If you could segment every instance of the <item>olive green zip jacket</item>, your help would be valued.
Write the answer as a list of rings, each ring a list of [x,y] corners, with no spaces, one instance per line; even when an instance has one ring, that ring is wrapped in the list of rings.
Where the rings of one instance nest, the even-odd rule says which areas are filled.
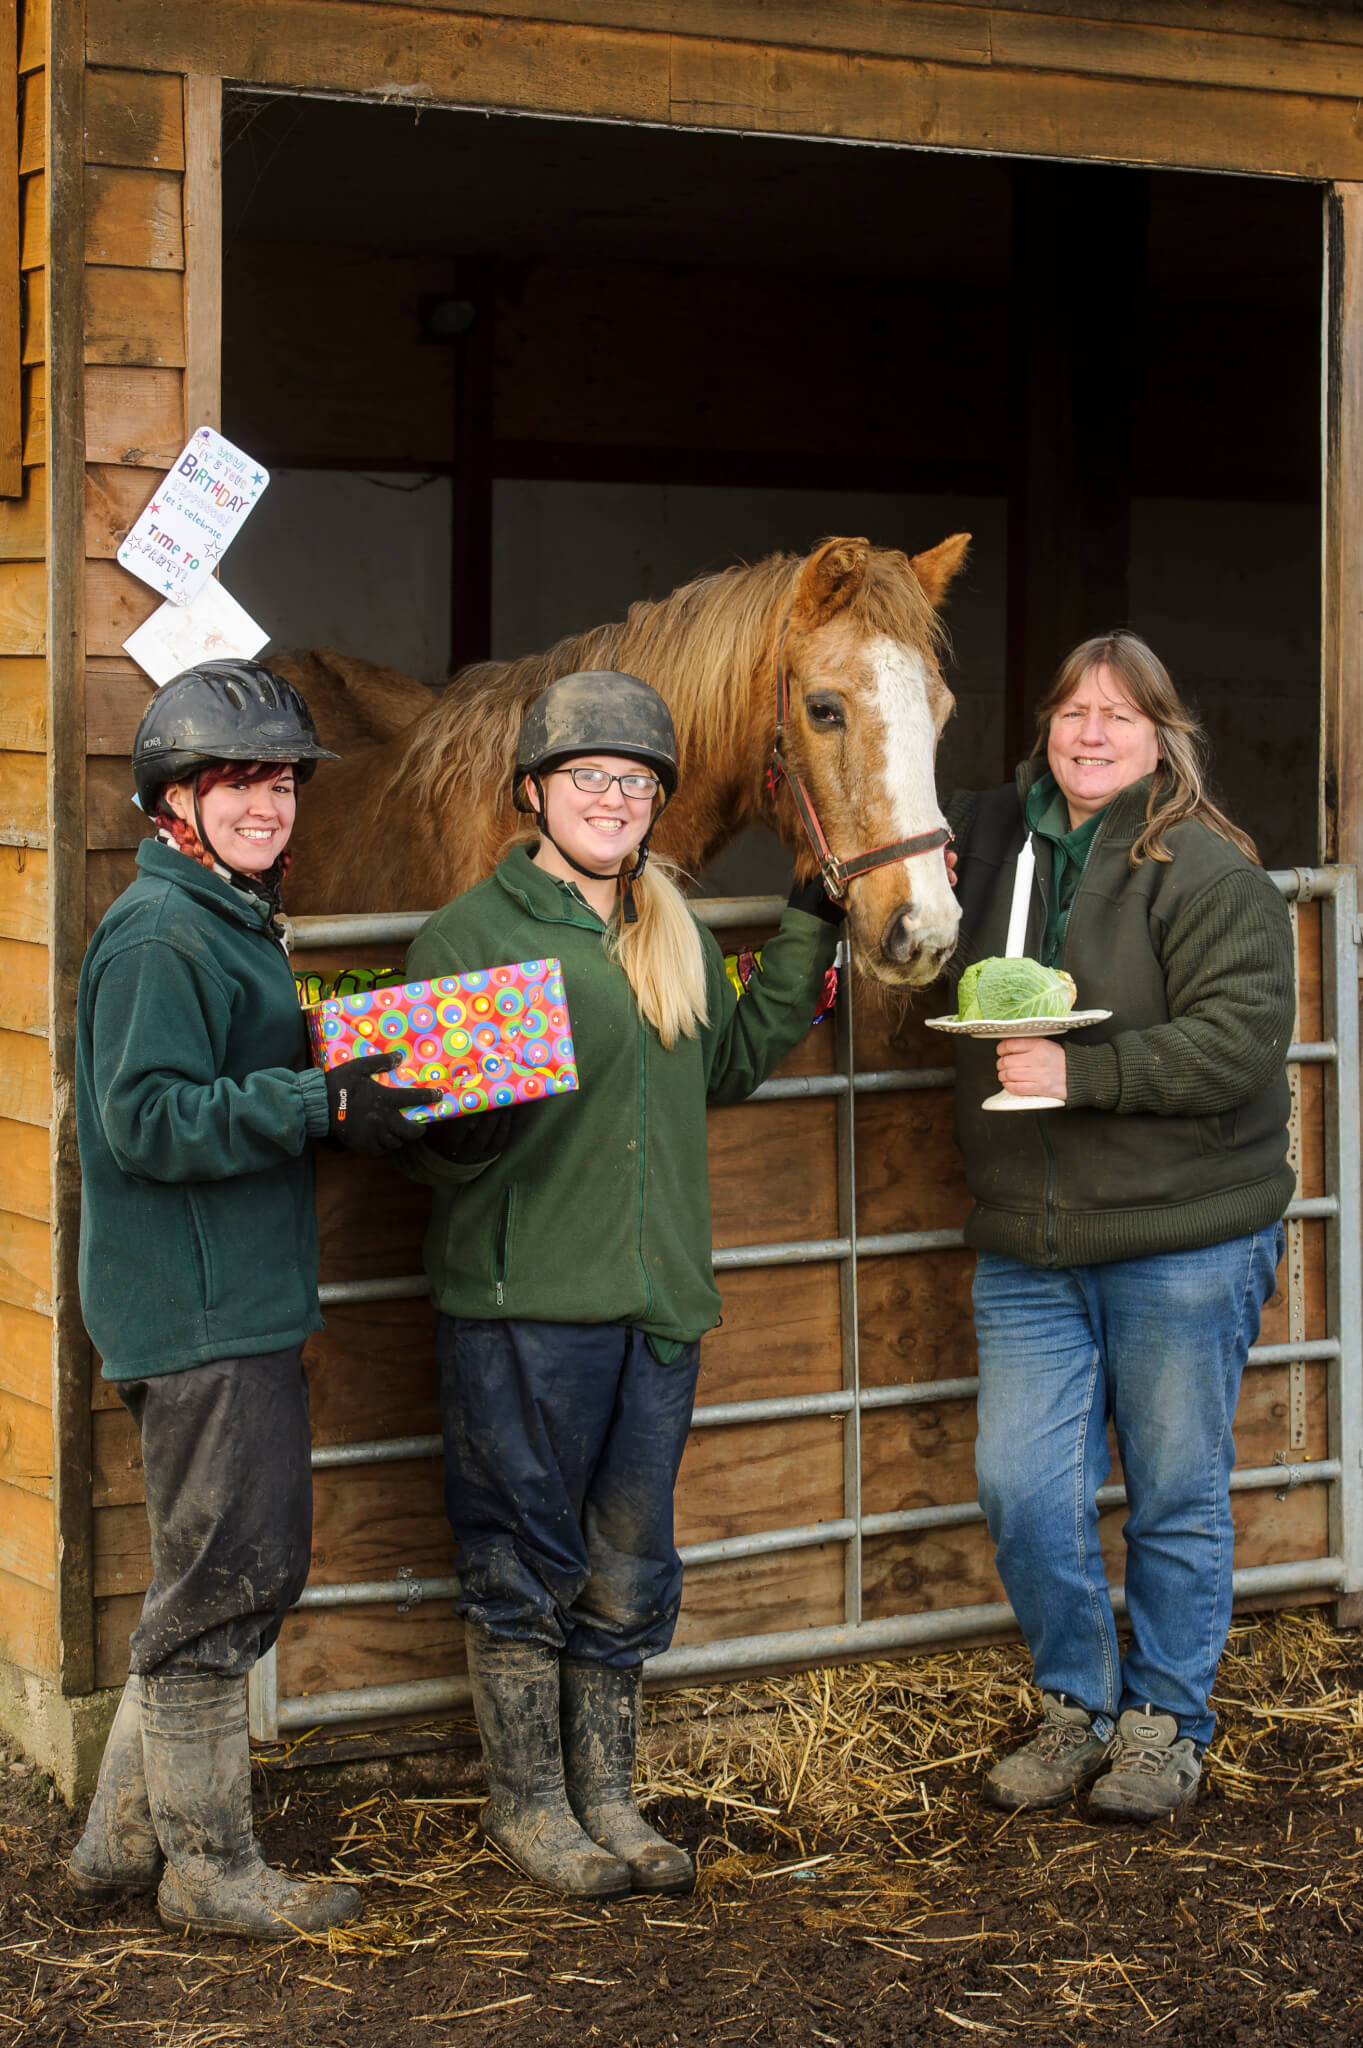
[[[84,1321],[111,1380],[171,1373],[217,1359],[289,1349],[321,1326],[311,1138],[325,1134],[329,1122],[325,1076],[311,1067],[295,984],[263,898],[243,892],[175,850],[148,839],[137,850],[138,876],[101,920],[83,962],[77,1002],[76,1109],[82,1176],[80,1288]]]
[[[717,1323],[720,1304],[713,1278],[705,1104],[741,1102],[810,1028],[837,944],[837,930],[816,916],[787,908],[779,933],[763,946],[760,971],[739,1001],[727,979],[719,947],[702,928],[711,1021],[668,1051],[642,1018],[624,971],[605,952],[603,923],[574,889],[545,873],[517,846],[490,878],[448,904],[425,924],[407,955],[408,976],[423,979],[546,957],[560,959],[579,1070],[579,1092],[515,1108],[506,1150],[482,1167],[446,1162],[428,1145],[408,1151],[403,1164],[436,1191],[424,1258],[434,1304],[452,1316],[634,1325],[662,1344],[693,1341]]]
[[[1059,963],[1076,980],[1078,1008],[1110,1008],[1111,1020],[1066,1036],[1066,1108],[999,1115],[979,1107],[997,1085],[994,1042],[957,1041],[956,1130],[976,1206],[965,1230],[969,1244],[1040,1266],[1074,1265],[1198,1248],[1269,1226],[1281,1216],[1295,1189],[1286,1157],[1289,1095],[1284,1063],[1295,1016],[1293,943],[1288,908],[1265,872],[1199,821],[1185,821],[1167,834],[1173,860],[1130,866],[1129,853],[1144,824],[1149,777],[1118,793],[1102,816],[1072,902]],[[1004,951],[1018,853],[1024,841],[1024,801],[1040,764],[1028,760],[1014,783],[984,794],[956,793],[944,808],[957,839],[963,943],[951,972]],[[1050,891],[1051,845],[1035,837],[1037,863],[1024,951],[1040,959]]]

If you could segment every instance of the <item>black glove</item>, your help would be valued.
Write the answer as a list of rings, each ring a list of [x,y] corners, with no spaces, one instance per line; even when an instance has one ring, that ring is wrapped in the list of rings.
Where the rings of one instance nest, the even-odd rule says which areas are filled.
[[[428,1125],[409,1122],[403,1113],[405,1109],[431,1105],[440,1100],[440,1091],[427,1088],[399,1089],[384,1085],[376,1077],[401,1064],[401,1053],[391,1052],[345,1061],[325,1071],[329,1112],[328,1136],[348,1149],[373,1156],[388,1155],[427,1135]]]
[[[422,1127],[422,1135],[427,1145],[441,1157],[459,1165],[483,1165],[504,1150],[511,1134],[511,1122],[516,1107],[508,1105],[500,1109],[438,1121]]]
[[[845,903],[829,898],[822,876],[816,875],[806,882],[794,881],[788,899],[788,906],[815,916],[832,925],[841,926],[846,914]]]

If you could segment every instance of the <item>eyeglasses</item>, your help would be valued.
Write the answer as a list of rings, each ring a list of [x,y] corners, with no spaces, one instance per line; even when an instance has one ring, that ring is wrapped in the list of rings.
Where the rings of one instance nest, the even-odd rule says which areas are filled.
[[[633,801],[651,800],[660,788],[659,777],[643,772],[633,772],[617,775],[596,767],[577,766],[550,772],[570,775],[575,787],[582,793],[601,795],[606,793],[612,783],[618,783],[624,796]]]

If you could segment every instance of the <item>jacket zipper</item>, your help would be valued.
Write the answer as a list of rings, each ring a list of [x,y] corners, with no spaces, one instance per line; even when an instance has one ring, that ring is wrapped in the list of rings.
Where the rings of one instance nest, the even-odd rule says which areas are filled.
[[[494,1276],[496,1305],[504,1306],[504,1285],[506,1280],[508,1247],[514,1196],[514,1184],[505,1189],[500,1210],[494,1256]]]
[[[641,1019],[639,1030],[640,1084],[638,1202],[638,1254],[645,1287],[645,1316],[652,1311],[652,1289],[644,1253],[644,1209],[647,1099],[646,1075],[647,1043],[646,1031]]]

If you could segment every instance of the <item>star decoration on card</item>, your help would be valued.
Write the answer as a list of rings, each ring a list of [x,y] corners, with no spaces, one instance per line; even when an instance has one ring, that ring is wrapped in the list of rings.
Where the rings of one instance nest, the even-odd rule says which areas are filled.
[[[253,485],[258,487],[263,480],[261,472],[257,471],[253,477]]]

